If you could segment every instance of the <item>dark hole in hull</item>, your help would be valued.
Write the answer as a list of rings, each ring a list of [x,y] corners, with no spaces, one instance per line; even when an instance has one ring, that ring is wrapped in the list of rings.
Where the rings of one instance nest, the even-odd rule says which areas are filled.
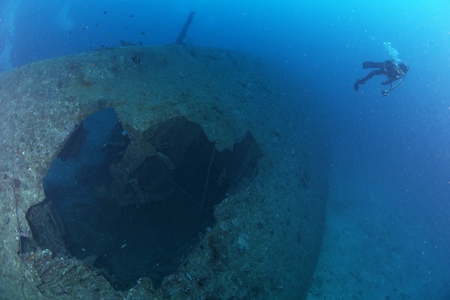
[[[81,125],[85,138],[80,146],[80,136],[74,135],[78,142],[67,141],[66,146],[77,144],[76,155],[65,155],[56,159],[43,181],[47,200],[29,209],[27,216],[35,241],[39,247],[50,249],[54,255],[73,256],[93,266],[118,290],[126,290],[134,286],[139,278],[146,277],[151,279],[155,288],[159,287],[164,277],[174,273],[185,257],[196,245],[207,229],[215,224],[214,209],[229,193],[237,189],[244,179],[252,179],[256,174],[258,161],[262,154],[256,142],[249,132],[241,142],[235,144],[233,150],[217,151],[213,143],[209,141],[200,126],[181,117],[171,119],[150,128],[143,133],[131,132],[133,128],[128,128],[129,133],[122,126],[113,109],[104,109],[88,117]],[[74,153],[69,149],[63,149],[61,153]]]

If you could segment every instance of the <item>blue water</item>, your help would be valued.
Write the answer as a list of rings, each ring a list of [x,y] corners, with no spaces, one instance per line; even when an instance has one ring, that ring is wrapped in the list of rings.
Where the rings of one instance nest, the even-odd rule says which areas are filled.
[[[450,156],[450,2],[442,0],[392,1],[294,1],[282,0],[150,1],[138,0],[95,1],[83,0],[47,1],[1,0],[0,5],[0,72],[42,59],[104,47],[120,46],[120,40],[147,45],[173,43],[189,13],[195,11],[196,15],[185,40],[188,44],[225,48],[248,52],[274,60],[297,73],[308,82],[298,92],[314,93],[321,116],[320,123],[326,128],[332,150],[331,185],[330,201],[344,203],[355,195],[360,195],[356,201],[364,212],[374,223],[385,222],[384,230],[397,233],[391,242],[397,242],[398,253],[403,261],[417,261],[415,272],[397,268],[402,275],[405,294],[415,296],[411,286],[417,286],[417,294],[429,291],[429,299],[450,298]],[[386,97],[381,97],[383,77],[374,77],[355,92],[352,84],[368,72],[360,67],[365,60],[383,61],[391,58],[382,45],[389,41],[410,68],[405,82]],[[377,210],[371,210],[372,206],[364,207],[365,197],[376,194]],[[370,289],[368,285],[361,284],[359,290]],[[392,215],[391,222],[386,221],[386,215]],[[342,192],[343,185],[348,187]]]

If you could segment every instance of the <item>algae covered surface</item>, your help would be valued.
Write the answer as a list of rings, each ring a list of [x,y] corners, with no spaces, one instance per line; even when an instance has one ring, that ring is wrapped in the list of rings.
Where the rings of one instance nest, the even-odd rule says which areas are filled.
[[[323,229],[326,194],[326,152],[307,102],[312,101],[301,91],[301,84],[271,63],[236,52],[217,49],[180,46],[154,46],[106,49],[34,63],[0,75],[1,132],[0,235],[1,248],[0,291],[4,298],[45,299],[296,299],[304,297],[309,286],[319,252]],[[161,147],[143,139],[155,128],[162,128],[174,118],[184,118],[188,124],[198,124],[214,151],[225,153],[236,148],[236,144],[251,138],[258,145],[245,153],[259,153],[256,169],[251,176],[241,176],[213,207],[214,221],[182,255],[181,262],[174,272],[166,276],[157,288],[148,277],[138,278],[134,286],[125,290],[115,289],[103,271],[92,263],[99,258],[78,259],[65,250],[61,241],[61,253],[42,247],[45,242],[34,237],[27,219],[41,220],[41,236],[63,238],[68,226],[49,205],[42,217],[33,216],[30,208],[47,201],[43,186],[43,179],[65,145],[86,117],[105,108],[113,108],[130,141],[121,162],[111,168],[111,173],[125,184],[132,185],[135,179],[132,175],[148,158],[155,157],[171,170],[179,168],[183,162],[174,163]],[[208,190],[212,162],[219,159],[213,153],[206,162],[206,180],[204,191]],[[131,206],[145,203],[129,199],[121,203],[116,194],[114,205]],[[287,110],[295,102],[298,111]],[[249,160],[244,157],[241,164],[247,167]],[[197,199],[201,210],[205,199]]]

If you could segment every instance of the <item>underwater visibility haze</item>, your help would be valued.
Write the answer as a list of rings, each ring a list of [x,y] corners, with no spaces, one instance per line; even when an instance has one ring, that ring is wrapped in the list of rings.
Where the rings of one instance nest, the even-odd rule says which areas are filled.
[[[307,262],[317,266],[305,299],[450,299],[450,17],[450,2],[442,0],[394,1],[255,1],[187,1],[144,1],[140,0],[98,1],[3,0],[0,4],[0,71],[7,74],[16,68],[33,65],[37,61],[79,53],[109,51],[120,48],[175,44],[181,30],[191,12],[195,14],[183,40],[184,47],[206,47],[232,50],[260,57],[286,70],[286,81],[281,74],[276,76],[280,82],[296,82],[298,101],[282,103],[275,100],[269,104],[300,118],[306,117],[301,111],[307,105],[314,113],[313,124],[308,123],[324,146],[316,152],[327,153],[322,179],[328,181],[326,219],[318,261]],[[154,266],[153,285],[158,288],[166,276],[170,276],[184,258],[184,251],[202,239],[215,224],[214,207],[240,185],[236,181],[257,178],[256,166],[263,155],[251,133],[241,135],[228,149],[206,139],[214,130],[176,118],[160,125],[168,132],[165,136],[152,126],[144,133],[145,138],[160,143],[160,161],[147,161],[126,179],[131,185],[115,192],[132,204],[123,210],[112,210],[107,203],[97,206],[87,203],[84,209],[96,212],[105,221],[102,246],[89,251],[79,246],[81,232],[94,241],[96,234],[81,226],[64,233],[75,238],[64,243],[73,256],[88,260],[93,256],[100,257],[93,266],[107,270],[105,277],[116,290],[129,290],[138,279],[123,271],[132,259],[123,259],[121,250],[139,246],[133,240],[137,225],[125,217],[136,209],[135,218],[147,219],[138,205],[149,201],[127,199],[134,183],[148,179],[145,170],[156,169],[166,174],[147,187],[154,197],[167,199],[175,194],[198,199],[189,216],[180,217],[183,205],[160,213],[151,205],[154,228],[145,233],[166,246],[152,252],[152,259],[167,262],[162,266]],[[117,164],[124,155],[132,137],[132,129],[121,127],[116,116],[125,113],[108,108],[85,120],[66,144],[44,180],[45,193],[63,197],[52,184],[73,180],[70,174],[82,170],[84,176],[77,184],[87,190],[91,190],[90,172],[102,172],[104,181],[117,180],[100,161],[106,157]],[[405,63],[410,70],[400,80],[383,86],[386,75],[374,76],[355,90],[355,81],[366,76],[370,70],[361,69],[364,61],[383,62]],[[165,157],[179,152],[162,143],[169,139],[182,139],[190,157],[188,168],[204,170],[195,176],[172,170],[186,164],[174,160],[174,167]],[[213,109],[217,115],[228,109],[239,121],[240,102],[235,99]],[[177,234],[165,235],[162,223],[173,215],[194,226],[193,233],[171,219],[169,227]],[[111,233],[116,226],[127,226],[132,235],[118,239]],[[142,64],[144,52],[132,52],[133,68]],[[247,250],[248,235],[236,237],[241,251]],[[270,283],[273,290],[284,290],[287,296],[289,287],[278,281]],[[155,67],[164,67],[167,62],[155,51]],[[68,72],[74,76],[83,71],[74,63]],[[278,143],[284,133],[273,130],[273,143]],[[312,180],[302,173],[300,185],[306,186]],[[199,91],[186,90],[181,94],[188,99]],[[181,138],[195,132],[196,141],[186,141]],[[225,166],[230,166],[234,179],[225,176]],[[89,153],[94,146],[102,149],[101,155]],[[301,128],[296,128],[292,136],[305,136]],[[66,212],[64,204],[54,208],[62,215]],[[105,191],[96,186],[95,193],[100,199]],[[146,265],[132,269],[145,275]],[[206,192],[216,195],[218,200],[207,200]],[[86,80],[80,83],[88,88],[96,82]],[[117,247],[106,256],[103,247]],[[255,286],[253,297],[266,288]],[[242,87],[252,91],[252,83],[243,83]],[[257,119],[257,103],[250,115]],[[214,191],[208,181],[220,183]],[[296,123],[287,117],[283,125]],[[206,285],[207,279],[201,279],[197,285]],[[187,182],[180,183],[185,176],[192,176]],[[176,76],[190,76],[180,70]],[[239,169],[238,165],[246,165],[245,173]],[[198,180],[202,187],[191,188]],[[211,59],[219,60],[224,57],[218,54]],[[123,94],[131,93],[124,84]],[[286,149],[286,157],[295,153]],[[208,125],[214,122],[203,116]],[[90,160],[89,167],[81,165]]]

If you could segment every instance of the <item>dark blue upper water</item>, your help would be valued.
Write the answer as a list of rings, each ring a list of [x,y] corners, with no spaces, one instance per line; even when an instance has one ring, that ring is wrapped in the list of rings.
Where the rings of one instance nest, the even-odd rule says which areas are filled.
[[[105,47],[118,47],[121,40],[145,45],[174,43],[189,13],[195,11],[196,15],[185,39],[187,44],[225,48],[248,52],[274,60],[297,73],[303,82],[298,92],[316,94],[317,108],[322,115],[317,125],[327,128],[332,150],[332,185],[346,182],[357,190],[375,186],[389,194],[385,197],[376,195],[380,210],[365,209],[366,216],[375,223],[391,213],[392,223],[386,223],[386,230],[398,233],[391,243],[398,241],[398,251],[397,255],[406,256],[398,261],[418,261],[414,271],[397,268],[407,283],[398,285],[413,296],[412,286],[426,285],[431,300],[450,295],[450,258],[450,151],[450,2],[442,0],[392,1],[297,1],[281,0],[155,1],[133,0],[102,1],[80,0],[50,1],[2,0],[0,4],[0,72],[38,60]],[[383,42],[390,42],[410,69],[404,83],[385,97],[381,96],[383,76],[374,77],[356,92],[353,88],[354,82],[368,73],[360,68],[364,60],[383,61],[392,58],[383,46]],[[352,191],[347,189],[346,194],[336,194],[330,198],[344,203]],[[361,206],[372,190],[358,200]],[[338,186],[331,186],[331,192],[340,190]],[[393,260],[387,259],[382,263],[388,265]]]

